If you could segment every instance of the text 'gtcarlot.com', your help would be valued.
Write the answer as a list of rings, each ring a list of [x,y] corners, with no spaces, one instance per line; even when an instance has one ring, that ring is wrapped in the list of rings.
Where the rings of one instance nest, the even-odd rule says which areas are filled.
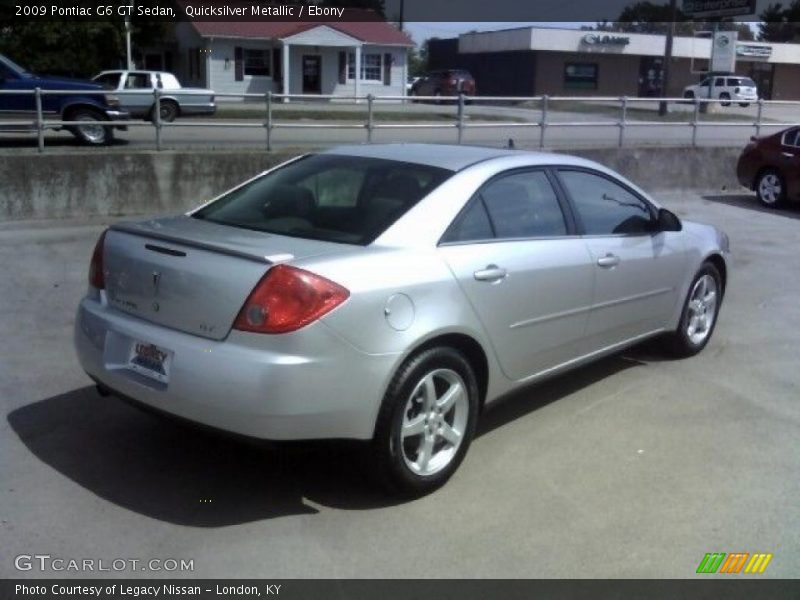
[[[22,554],[15,557],[14,564],[16,569],[20,571],[29,571],[34,570],[60,572],[101,572],[142,571],[165,572],[194,572],[194,560],[168,558],[164,559],[156,558],[149,559],[129,558],[100,559],[94,558],[64,558],[43,554]]]

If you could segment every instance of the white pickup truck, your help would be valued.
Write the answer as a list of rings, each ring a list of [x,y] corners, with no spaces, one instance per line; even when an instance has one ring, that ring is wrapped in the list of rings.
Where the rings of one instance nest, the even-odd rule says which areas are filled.
[[[114,90],[120,101],[122,107],[130,113],[131,117],[152,120],[154,115],[155,103],[154,89],[161,89],[160,104],[160,120],[166,122],[171,122],[180,115],[208,115],[216,113],[213,90],[194,88],[183,88],[173,73],[158,71],[140,71],[114,70],[104,71],[93,77],[93,81],[100,84],[109,90]]]

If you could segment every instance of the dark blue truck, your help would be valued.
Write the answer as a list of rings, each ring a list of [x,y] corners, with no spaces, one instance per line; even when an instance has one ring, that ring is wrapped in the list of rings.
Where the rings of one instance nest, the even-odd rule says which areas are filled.
[[[34,94],[2,94],[7,90],[25,90],[33,92],[37,87],[43,90],[84,91],[103,91],[103,86],[92,82],[75,79],[37,75],[29,72],[4,56],[0,54],[0,121],[7,122],[0,126],[1,132],[28,132],[35,129],[36,103]],[[114,129],[127,129],[123,126],[105,126],[101,122],[128,120],[130,115],[119,107],[119,100],[114,94],[42,94],[41,99],[44,119],[85,122],[85,125],[64,126],[80,141],[89,145],[104,145],[112,142]]]

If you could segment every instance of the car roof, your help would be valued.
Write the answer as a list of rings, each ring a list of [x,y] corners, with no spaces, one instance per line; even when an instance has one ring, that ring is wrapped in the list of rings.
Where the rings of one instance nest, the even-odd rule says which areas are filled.
[[[511,157],[528,157],[530,166],[543,165],[597,166],[596,164],[581,158],[561,154],[542,152],[529,152],[506,149],[464,145],[405,143],[395,144],[368,144],[340,146],[324,151],[323,154],[330,154],[376,158],[432,166],[454,171],[458,171],[480,162]]]

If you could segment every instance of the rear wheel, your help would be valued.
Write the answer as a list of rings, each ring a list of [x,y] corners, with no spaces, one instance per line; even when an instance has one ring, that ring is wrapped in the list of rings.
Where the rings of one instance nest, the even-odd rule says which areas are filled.
[[[65,120],[74,121],[80,121],[86,125],[69,126],[69,130],[77,139],[86,144],[96,146],[105,145],[109,143],[113,140],[113,128],[100,124],[106,120],[99,112],[86,108],[80,108],[73,111],[67,115]]]
[[[786,203],[786,186],[784,181],[780,174],[774,169],[768,169],[761,172],[756,181],[755,190],[759,201],[763,205],[769,208],[780,208]]]
[[[458,467],[467,451],[474,433],[478,409],[478,386],[473,370],[464,356],[456,350],[448,347],[434,347],[408,359],[399,369],[388,389],[378,417],[372,450],[377,476],[390,491],[406,496],[418,496],[433,491],[445,483]]]
[[[174,102],[167,100],[160,102],[160,120],[163,122],[170,123],[174,121],[177,117],[179,113],[178,105]]]
[[[706,345],[710,339],[716,324],[722,297],[721,275],[713,264],[708,262],[703,264],[693,280],[684,304],[678,328],[667,336],[666,341],[668,350],[674,355],[681,357],[688,357],[699,353]]]

